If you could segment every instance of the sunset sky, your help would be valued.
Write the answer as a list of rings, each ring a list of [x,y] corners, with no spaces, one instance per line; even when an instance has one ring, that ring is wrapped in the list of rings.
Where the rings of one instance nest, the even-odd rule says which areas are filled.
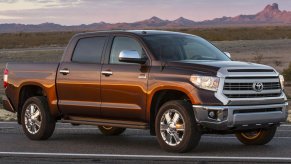
[[[181,16],[196,21],[211,19],[224,16],[235,16],[241,14],[254,14],[263,9],[267,4],[278,3],[281,10],[286,10],[291,11],[291,0],[209,0],[0,0],[0,23],[13,23],[36,24],[47,22],[51,22],[66,25],[88,24],[103,21],[111,23],[122,22],[132,22],[147,19],[153,16],[156,16],[165,19],[173,20]]]

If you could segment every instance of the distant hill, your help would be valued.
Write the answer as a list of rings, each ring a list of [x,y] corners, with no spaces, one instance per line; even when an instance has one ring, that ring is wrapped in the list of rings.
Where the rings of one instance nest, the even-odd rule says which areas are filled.
[[[239,15],[235,17],[226,17],[218,18],[208,21],[204,21],[204,23],[213,24],[246,24],[253,25],[264,24],[268,24],[273,25],[271,24],[282,25],[291,25],[291,12],[289,11],[281,11],[277,3],[275,3],[271,5],[268,5],[261,11],[254,15]]]
[[[86,25],[85,24],[72,26],[65,26],[57,24],[51,23],[45,23],[37,25],[13,24],[0,24],[0,33],[23,32],[42,32],[65,31],[94,31],[98,30],[127,29],[158,29],[181,28],[197,28],[201,27],[234,26],[251,26],[274,25],[284,25],[291,26],[291,11],[280,11],[278,3],[271,4],[273,5],[268,5],[261,11],[256,14],[252,15],[240,15],[233,17],[224,17],[208,20],[197,22],[181,17],[175,20],[166,20],[159,18],[155,16],[149,19],[136,22],[132,23],[117,23],[113,24],[104,22],[95,23]]]

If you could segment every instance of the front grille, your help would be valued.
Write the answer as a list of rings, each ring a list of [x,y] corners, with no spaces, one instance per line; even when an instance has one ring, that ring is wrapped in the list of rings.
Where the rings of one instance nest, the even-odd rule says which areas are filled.
[[[231,98],[255,98],[272,97],[276,97],[280,96],[282,92],[280,82],[278,77],[226,77],[225,80],[223,89],[223,93],[226,97]],[[263,84],[262,90],[257,90],[253,87],[255,83],[259,83]]]
[[[224,90],[253,90],[253,83],[225,83],[224,86]],[[281,88],[280,83],[281,82],[264,82],[263,85],[263,89],[266,90],[279,89]]]

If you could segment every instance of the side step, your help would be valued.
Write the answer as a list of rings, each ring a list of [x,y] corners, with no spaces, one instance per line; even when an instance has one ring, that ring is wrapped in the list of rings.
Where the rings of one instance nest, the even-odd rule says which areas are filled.
[[[101,119],[91,118],[85,117],[69,116],[62,120],[63,123],[69,123],[78,124],[89,125],[106,126],[119,127],[124,128],[141,129],[148,129],[149,127],[150,126],[146,123],[142,122],[128,121],[119,120]]]

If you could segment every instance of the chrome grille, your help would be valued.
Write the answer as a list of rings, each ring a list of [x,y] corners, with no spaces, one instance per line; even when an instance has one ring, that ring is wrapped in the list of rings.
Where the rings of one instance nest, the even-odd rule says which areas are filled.
[[[280,96],[282,91],[281,88],[280,82],[278,77],[226,77],[224,82],[223,93],[226,97],[231,98],[252,98],[275,97]],[[259,82],[263,84],[263,89],[262,91],[258,91],[254,90],[253,86],[255,82]]]
[[[253,90],[253,83],[225,83],[224,86],[224,90]],[[264,82],[263,85],[265,90],[280,89],[281,87],[279,82]]]

